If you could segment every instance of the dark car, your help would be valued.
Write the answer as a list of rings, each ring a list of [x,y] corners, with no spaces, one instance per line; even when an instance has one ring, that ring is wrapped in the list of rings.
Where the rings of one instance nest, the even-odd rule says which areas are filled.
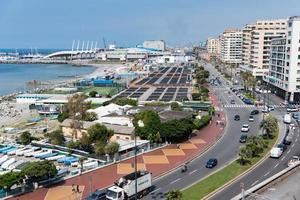
[[[213,158],[214,159],[209,159],[206,164],[206,168],[212,168],[216,166],[218,162],[217,159]]]
[[[254,110],[253,111],[252,110],[250,114],[252,115],[256,115],[260,113],[259,112],[258,110]]]
[[[276,146],[279,148],[284,152],[287,148],[287,146],[285,144],[281,143]]]
[[[242,143],[246,143],[247,137],[247,135],[241,135],[239,140],[241,144]]]
[[[106,200],[106,190],[96,190],[96,191],[86,198],[86,200]]]
[[[298,121],[299,117],[298,113],[293,113],[292,116],[296,121],[297,119]]]
[[[235,100],[231,100],[231,104],[235,104]]]
[[[235,121],[239,121],[240,120],[240,116],[239,115],[235,115],[234,118]]]

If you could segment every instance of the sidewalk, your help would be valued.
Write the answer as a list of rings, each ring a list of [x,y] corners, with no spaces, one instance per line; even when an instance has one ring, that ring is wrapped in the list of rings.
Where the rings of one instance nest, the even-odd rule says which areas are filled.
[[[138,169],[144,169],[150,171],[153,175],[153,177],[158,177],[163,174],[166,173],[188,161],[200,154],[216,142],[223,132],[223,127],[218,126],[216,122],[225,119],[224,113],[218,112],[209,125],[198,131],[194,137],[187,141],[178,145],[176,144],[172,144],[160,149],[138,156],[137,160],[138,162]],[[87,197],[92,192],[99,188],[104,188],[112,184],[121,177],[134,171],[133,165],[134,159],[132,158],[127,160],[78,176],[67,180],[58,186],[47,188],[41,188],[36,191],[18,197],[10,198],[16,200],[61,200],[65,199],[70,200],[76,200]],[[80,193],[72,193],[72,184],[79,185],[80,187]],[[213,105],[217,107],[217,99],[214,95],[210,94]]]

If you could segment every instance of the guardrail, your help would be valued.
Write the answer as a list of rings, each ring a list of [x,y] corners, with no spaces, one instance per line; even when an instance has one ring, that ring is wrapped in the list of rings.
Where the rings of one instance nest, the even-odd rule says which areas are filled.
[[[300,162],[294,165],[295,166],[288,167],[285,169],[274,175],[262,182],[249,189],[245,191],[244,190],[244,194],[240,194],[231,199],[232,200],[238,200],[243,199],[243,198],[248,196],[254,192],[260,189],[273,181],[297,167],[300,166]]]

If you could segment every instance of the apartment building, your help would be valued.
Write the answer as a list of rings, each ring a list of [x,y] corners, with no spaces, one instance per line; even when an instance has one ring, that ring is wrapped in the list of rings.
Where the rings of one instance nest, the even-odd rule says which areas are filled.
[[[226,29],[220,36],[220,53],[219,57],[222,62],[227,63],[232,63],[237,64],[241,63],[242,59],[242,31],[235,29]]]
[[[257,21],[253,24],[246,25],[242,30],[243,34],[242,57],[242,63],[240,66],[241,71],[249,71],[256,77],[262,77],[268,73],[269,68],[270,52],[271,40],[277,37],[284,36],[286,33],[287,23],[287,19],[279,19],[277,20],[263,20]]]
[[[217,38],[211,38],[211,37],[207,39],[207,44],[206,46],[207,52],[211,54],[215,54],[216,55],[219,48],[219,39]]]
[[[294,17],[290,17],[287,23],[287,35],[272,39],[271,44],[269,70],[269,75],[264,78],[265,81],[268,82],[272,90],[276,92],[277,95],[282,97],[291,102],[300,102],[300,17],[296,16]]]

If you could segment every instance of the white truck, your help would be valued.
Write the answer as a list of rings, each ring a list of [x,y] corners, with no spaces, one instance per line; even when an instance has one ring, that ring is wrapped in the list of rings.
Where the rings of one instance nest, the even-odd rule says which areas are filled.
[[[283,122],[287,124],[290,124],[292,120],[291,115],[289,114],[285,114],[284,117]]]
[[[135,185],[136,181],[135,176],[138,176],[137,177],[137,196],[140,198],[148,194],[149,193],[152,186],[152,177],[150,172],[146,171],[137,171],[137,174],[135,175],[135,172],[132,173],[120,178],[117,183],[113,186],[107,189],[106,198],[109,200],[123,200],[132,199],[134,198],[136,193],[135,190],[136,190]]]

